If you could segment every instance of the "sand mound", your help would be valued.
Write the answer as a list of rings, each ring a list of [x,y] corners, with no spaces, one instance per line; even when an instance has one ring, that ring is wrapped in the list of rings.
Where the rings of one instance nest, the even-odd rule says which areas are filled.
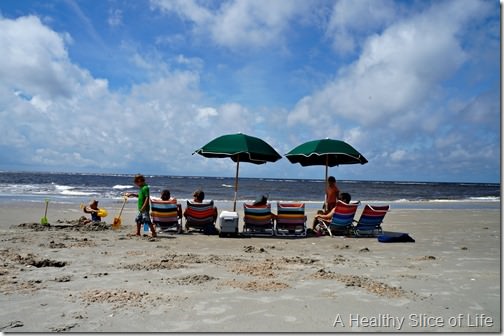
[[[105,304],[112,304],[114,310],[123,309],[127,309],[133,307],[138,307],[143,309],[168,303],[173,300],[177,301],[184,299],[179,297],[167,297],[163,295],[155,295],[144,292],[134,291],[123,289],[106,290],[104,289],[96,289],[83,292],[77,297],[88,305],[93,305],[98,303]]]
[[[128,265],[124,265],[122,268],[128,269],[134,271],[140,271],[161,270],[165,270],[185,268],[186,265],[176,261],[165,259],[159,260],[149,260],[141,263],[137,263]]]
[[[253,276],[266,277],[274,277],[275,275],[274,271],[280,270],[283,268],[272,260],[267,260],[262,262],[247,264],[240,263],[235,265],[231,267],[231,271],[238,274],[244,274]]]
[[[382,296],[393,298],[404,297],[407,293],[402,288],[390,286],[386,284],[372,279],[364,276],[352,275],[347,275],[339,274],[323,269],[319,269],[316,273],[312,275],[312,278],[319,279],[333,279],[344,283],[346,287],[357,287],[362,288],[371,293]]]
[[[239,281],[232,279],[234,280],[227,281],[222,283],[223,286],[229,286],[249,291],[277,291],[291,287],[288,284],[276,281]]]
[[[214,280],[218,279],[217,278],[204,274],[202,275],[190,275],[177,278],[173,279],[179,285],[198,285]]]
[[[88,218],[82,217],[75,220],[57,220],[55,224],[51,224],[43,225],[39,223],[20,223],[17,227],[38,231],[64,230],[73,231],[103,231],[111,229],[111,225],[104,222],[90,222]]]

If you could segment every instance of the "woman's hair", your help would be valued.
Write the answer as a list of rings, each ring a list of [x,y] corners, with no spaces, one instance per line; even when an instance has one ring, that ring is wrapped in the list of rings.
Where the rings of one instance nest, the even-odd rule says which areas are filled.
[[[161,199],[167,201],[165,200],[169,200],[171,195],[170,191],[168,189],[164,189],[161,193]]]
[[[262,195],[258,196],[253,204],[254,205],[265,205],[267,204],[268,196],[266,195]]]
[[[199,201],[200,201],[200,202],[204,200],[205,196],[205,194],[203,190],[199,189],[197,190],[193,193],[193,197]]]

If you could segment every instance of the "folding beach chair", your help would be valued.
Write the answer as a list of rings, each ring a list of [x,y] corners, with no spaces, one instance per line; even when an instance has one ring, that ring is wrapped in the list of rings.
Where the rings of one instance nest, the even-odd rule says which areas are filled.
[[[306,236],[307,232],[306,222],[307,218],[305,215],[305,203],[283,203],[277,202],[277,215],[275,221],[275,234],[278,236],[303,237]]]
[[[171,200],[165,201],[158,198],[151,197],[151,215],[152,223],[158,226],[162,232],[167,232],[175,230],[176,233],[180,233],[182,229],[181,207],[180,204],[177,204],[176,200]]]
[[[349,235],[351,232],[351,228],[355,214],[360,203],[354,203],[348,204],[338,200],[334,209],[334,212],[331,221],[326,223],[325,221],[318,219],[317,224],[321,230],[328,232],[330,236],[333,236],[333,233],[337,235]]]
[[[260,205],[256,206],[247,204],[244,203],[244,220],[243,233],[250,235],[261,236],[274,236],[274,227],[273,216],[271,212],[271,204],[264,205]]]
[[[212,231],[216,232],[217,230],[215,227],[216,216],[216,212],[213,200],[201,203],[193,202],[189,200],[187,202],[187,207],[184,213],[185,219],[185,228],[188,232],[191,229],[195,229],[201,231],[206,231],[207,233]]]
[[[357,224],[352,227],[352,234],[357,237],[367,236],[370,237],[375,237],[383,232],[381,225],[386,214],[389,210],[389,205],[383,206],[372,206],[367,203],[358,221],[353,221]]]

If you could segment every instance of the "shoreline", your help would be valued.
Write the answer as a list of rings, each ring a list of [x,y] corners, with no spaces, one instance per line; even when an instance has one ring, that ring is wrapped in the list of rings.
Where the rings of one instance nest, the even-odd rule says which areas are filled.
[[[42,232],[20,227],[21,223],[38,223],[43,213],[43,203],[0,203],[0,230],[2,238],[0,280],[0,302],[5,309],[0,312],[0,326],[4,332],[156,332],[275,332],[426,332],[433,331],[456,332],[501,332],[500,249],[501,236],[500,209],[393,209],[386,215],[383,225],[385,231],[408,232],[417,242],[385,244],[372,238],[312,237],[299,239],[271,238],[222,238],[195,233],[178,235],[161,234],[157,239],[132,236],[136,202],[131,201],[126,204],[120,230],[86,231],[61,228]],[[78,204],[54,204],[49,205],[48,218],[50,223],[60,220],[74,220],[82,215]],[[115,209],[108,208],[107,224],[117,215]],[[309,227],[315,212],[310,210],[307,214]],[[230,202],[221,204],[220,211],[232,206]],[[243,214],[239,211],[241,229]]]

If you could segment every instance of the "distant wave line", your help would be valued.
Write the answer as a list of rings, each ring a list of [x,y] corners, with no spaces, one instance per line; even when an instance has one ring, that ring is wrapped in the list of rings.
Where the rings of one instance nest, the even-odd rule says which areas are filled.
[[[129,185],[115,185],[111,188],[116,189],[129,189],[134,188],[133,186]]]

